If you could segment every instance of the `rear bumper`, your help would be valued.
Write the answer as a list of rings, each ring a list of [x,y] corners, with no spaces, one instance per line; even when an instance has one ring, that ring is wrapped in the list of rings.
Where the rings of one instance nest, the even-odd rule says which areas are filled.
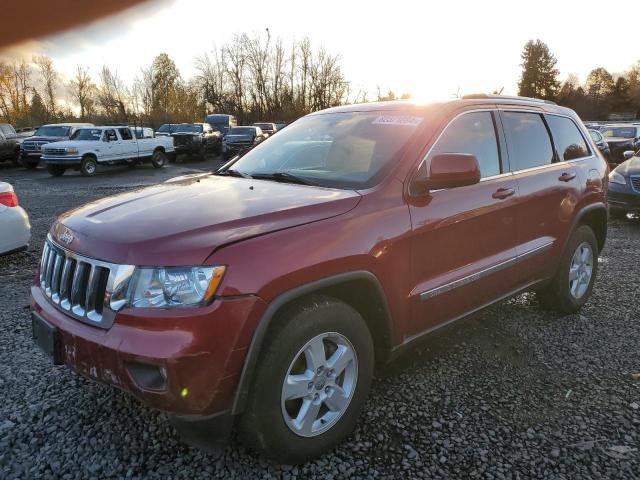
[[[31,306],[34,313],[56,328],[58,333],[60,360],[80,374],[99,382],[112,385],[132,395],[151,407],[177,415],[198,419],[229,410],[251,338],[246,332],[252,332],[252,322],[256,322],[264,307],[262,300],[254,296],[246,296],[215,300],[210,306],[194,309],[125,309],[117,314],[114,325],[107,330],[84,324],[66,315],[51,303],[37,285],[31,286]]]
[[[14,207],[5,207],[0,214],[0,232],[4,232],[0,236],[0,255],[7,254],[25,248],[30,241],[31,227],[28,216],[22,207],[18,206]]]

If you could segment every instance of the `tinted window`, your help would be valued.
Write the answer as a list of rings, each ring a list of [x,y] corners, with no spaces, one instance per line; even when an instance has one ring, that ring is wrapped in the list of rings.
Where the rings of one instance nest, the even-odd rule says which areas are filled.
[[[492,115],[490,112],[474,112],[462,115],[449,124],[435,145],[430,156],[443,153],[465,153],[475,155],[479,164],[482,178],[500,174],[500,162],[498,146]]]
[[[553,155],[551,143],[548,133],[541,116],[534,113],[508,112],[503,112],[502,117],[506,136],[509,143],[509,158],[512,170],[516,171],[553,163]]]
[[[130,129],[128,128],[120,128],[118,130],[122,139],[125,140],[131,140],[133,137]]]
[[[551,115],[547,115],[547,121],[552,134],[559,160],[572,160],[588,156],[590,152],[585,141],[574,122],[568,118]]]
[[[104,135],[104,139],[108,141],[115,141],[117,140],[117,136],[116,135],[115,130],[109,129],[111,130],[106,130]]]

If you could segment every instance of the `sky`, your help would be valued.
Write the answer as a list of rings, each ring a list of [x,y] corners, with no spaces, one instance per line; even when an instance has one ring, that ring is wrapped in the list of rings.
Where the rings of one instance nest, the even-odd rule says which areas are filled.
[[[502,89],[504,94],[516,94],[523,46],[527,40],[539,38],[546,42],[557,59],[562,79],[575,73],[582,82],[593,68],[604,67],[612,73],[624,71],[640,59],[640,47],[635,26],[624,27],[624,21],[611,23],[611,12],[634,12],[640,7],[637,0],[618,0],[614,7],[604,7],[601,1],[554,0],[414,1],[369,1],[325,0],[310,2],[288,0],[225,2],[206,0],[153,0],[106,19],[57,35],[33,40],[6,50],[5,55],[44,53],[51,56],[63,77],[70,77],[78,65],[88,66],[94,77],[104,63],[117,71],[124,80],[130,81],[162,51],[174,59],[183,77],[188,78],[195,73],[194,59],[217,45],[222,45],[239,33],[264,33],[267,27],[273,37],[280,37],[287,43],[308,36],[315,47],[323,46],[342,58],[341,66],[354,91],[366,90],[373,99],[379,86],[383,93],[390,89],[398,94],[409,92],[416,98],[426,100],[450,98],[455,93],[489,92]]]

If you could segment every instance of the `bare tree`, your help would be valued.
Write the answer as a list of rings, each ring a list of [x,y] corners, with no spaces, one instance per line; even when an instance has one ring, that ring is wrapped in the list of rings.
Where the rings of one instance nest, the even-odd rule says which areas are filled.
[[[41,55],[33,57],[33,61],[39,71],[41,88],[40,95],[42,98],[49,118],[55,118],[57,114],[57,91],[59,80],[59,76],[53,65],[53,60],[49,57],[44,55]]]
[[[69,83],[68,88],[72,97],[79,107],[80,111],[80,119],[84,120],[89,116],[93,114],[94,99],[96,94],[96,86],[92,81],[87,69],[79,65],[77,67],[76,74]]]
[[[130,115],[129,107],[130,101],[130,96],[125,84],[116,72],[112,72],[109,67],[104,65],[99,75],[100,81],[98,88],[97,98],[103,114],[109,121],[124,122],[128,122]]]

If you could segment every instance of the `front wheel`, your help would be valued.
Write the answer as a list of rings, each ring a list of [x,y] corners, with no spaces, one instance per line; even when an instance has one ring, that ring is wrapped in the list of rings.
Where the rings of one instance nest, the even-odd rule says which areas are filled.
[[[543,290],[538,292],[542,305],[564,314],[576,313],[586,303],[591,295],[597,272],[598,266],[597,256],[598,252],[597,238],[591,228],[584,224],[574,230],[568,242],[557,272],[551,283]]]
[[[22,162],[23,167],[27,169],[32,170],[36,169],[39,163],[39,160],[31,160],[27,158],[22,158],[21,162]]]
[[[95,158],[90,156],[87,156],[82,159],[80,166],[80,171],[82,176],[95,176],[97,169],[97,162]]]
[[[153,153],[152,157],[151,162],[154,168],[162,168],[165,164],[167,160],[167,157],[165,153],[159,150],[157,150]]]
[[[62,166],[58,165],[46,164],[46,168],[49,174],[53,176],[60,176],[64,174],[66,169]]]
[[[290,306],[276,319],[277,325],[267,338],[255,374],[246,411],[240,421],[239,430],[242,440],[249,446],[282,463],[295,464],[307,461],[318,456],[336,445],[353,430],[368,395],[373,374],[374,356],[372,339],[366,323],[357,311],[350,306],[331,297],[316,296]]]

